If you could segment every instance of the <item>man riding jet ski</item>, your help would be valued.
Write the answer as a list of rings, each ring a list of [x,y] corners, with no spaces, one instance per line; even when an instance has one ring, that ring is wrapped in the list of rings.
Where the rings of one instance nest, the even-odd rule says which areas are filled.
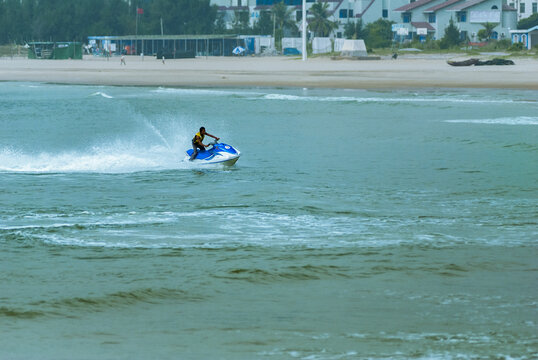
[[[191,161],[195,159],[197,157],[199,148],[201,151],[205,151],[205,148],[209,146],[211,144],[204,145],[203,142],[205,135],[212,137],[218,142],[219,138],[207,133],[205,127],[200,127],[199,132],[195,134],[194,138],[192,140],[193,152],[189,160]]]
[[[192,140],[193,149],[186,150],[189,157],[189,161],[201,164],[220,164],[229,166],[234,165],[240,156],[240,152],[229,145],[221,143],[218,143],[219,138],[206,132],[205,128],[201,127],[199,132],[194,137]],[[206,145],[203,144],[203,140],[206,135],[215,138],[215,141]],[[204,148],[211,146],[213,147],[207,150]]]

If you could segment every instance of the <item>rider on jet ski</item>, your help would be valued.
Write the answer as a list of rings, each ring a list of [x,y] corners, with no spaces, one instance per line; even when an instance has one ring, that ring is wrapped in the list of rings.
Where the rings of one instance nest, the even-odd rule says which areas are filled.
[[[205,127],[201,127],[192,140],[193,152],[189,160],[191,161],[195,159],[198,153],[198,149],[199,149],[204,152],[205,148],[206,147],[210,145],[205,145],[202,143],[205,136],[206,135],[212,137],[218,141],[220,138],[214,136],[206,132]]]

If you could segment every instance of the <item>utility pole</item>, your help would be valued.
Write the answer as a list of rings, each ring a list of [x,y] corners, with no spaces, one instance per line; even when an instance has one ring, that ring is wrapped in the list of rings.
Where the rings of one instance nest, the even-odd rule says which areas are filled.
[[[163,49],[164,47],[164,42],[165,44],[163,33],[164,35],[163,30],[163,20],[161,16],[160,20],[161,30],[161,35],[163,38]]]
[[[306,0],[302,0],[302,60],[305,61],[307,60],[307,48],[306,44],[307,38],[306,33],[307,29],[306,24]]]
[[[276,37],[275,33],[276,29],[276,17],[274,9],[274,4],[273,6],[273,12],[272,10],[273,14],[273,38],[275,42],[275,49],[276,47],[276,40],[275,35]]]

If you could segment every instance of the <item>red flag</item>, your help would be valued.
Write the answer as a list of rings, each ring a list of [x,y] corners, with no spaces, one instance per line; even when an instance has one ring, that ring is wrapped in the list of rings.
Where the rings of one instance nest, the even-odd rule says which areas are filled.
[[[137,14],[143,14],[144,12],[143,8],[137,8]]]

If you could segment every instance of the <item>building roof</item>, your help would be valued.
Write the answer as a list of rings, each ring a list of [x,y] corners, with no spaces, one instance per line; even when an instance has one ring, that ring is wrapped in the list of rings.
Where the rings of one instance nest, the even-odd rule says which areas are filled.
[[[435,12],[438,10],[442,9],[446,7],[454,4],[463,0],[448,0],[444,2],[427,9],[426,9],[422,12],[427,13]]]
[[[505,4],[503,5],[502,6],[502,10],[505,11],[517,11],[517,9],[506,4]]]
[[[400,12],[404,12],[412,10],[416,8],[427,4],[435,0],[417,0],[419,1],[412,2],[396,9],[394,11]]]
[[[148,40],[191,40],[202,39],[206,40],[217,39],[237,39],[239,36],[232,34],[213,34],[209,35],[136,35],[114,36],[88,36],[87,38],[91,40],[109,40],[118,41],[122,40],[125,41]]]
[[[376,0],[371,0],[370,2],[361,13],[357,13],[355,16],[355,17],[360,18],[362,17],[375,1]]]
[[[538,31],[538,25],[531,28],[527,29],[510,30],[510,33],[529,33],[534,31]]]
[[[230,7],[223,6],[219,6],[218,9],[220,11],[232,10],[235,11],[248,11],[249,9],[249,7],[247,6],[228,6]]]
[[[411,25],[418,29],[419,28],[425,28],[429,31],[434,31],[436,30],[430,23],[426,22],[411,22]]]
[[[467,0],[452,7],[446,10],[449,11],[459,11],[464,10],[481,3],[487,0]]]

